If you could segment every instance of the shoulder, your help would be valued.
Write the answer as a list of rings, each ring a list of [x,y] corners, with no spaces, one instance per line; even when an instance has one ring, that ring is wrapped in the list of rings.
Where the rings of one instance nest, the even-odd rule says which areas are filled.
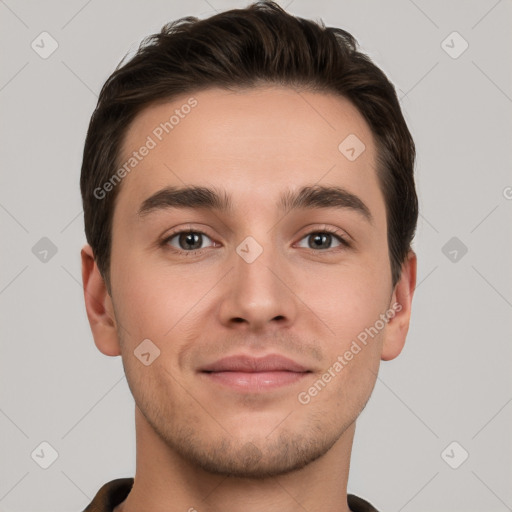
[[[128,495],[133,485],[134,479],[132,478],[118,478],[106,483],[99,489],[91,503],[85,508],[83,512],[111,512],[115,506],[122,502]]]
[[[348,494],[347,499],[348,505],[351,511],[352,512],[379,512],[372,504],[362,498],[352,494]]]

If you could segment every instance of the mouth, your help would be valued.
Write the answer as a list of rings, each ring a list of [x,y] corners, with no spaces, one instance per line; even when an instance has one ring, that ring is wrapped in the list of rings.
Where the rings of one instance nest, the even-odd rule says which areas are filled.
[[[240,391],[251,392],[258,392],[277,388],[293,384],[301,380],[312,372],[304,366],[281,355],[272,354],[264,357],[257,358],[245,355],[237,355],[224,358],[200,368],[200,373],[211,382]]]

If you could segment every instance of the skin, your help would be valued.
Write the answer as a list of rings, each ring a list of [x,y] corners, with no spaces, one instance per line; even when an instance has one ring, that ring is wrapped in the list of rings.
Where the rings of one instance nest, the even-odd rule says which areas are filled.
[[[137,461],[134,488],[116,511],[254,511],[283,512],[301,510],[347,512],[347,480],[356,421],[374,389],[380,361],[396,358],[404,347],[416,278],[416,256],[412,250],[404,263],[400,281],[392,288],[384,198],[377,179],[375,145],[371,130],[355,107],[346,99],[325,93],[299,92],[278,86],[231,92],[218,89],[205,90],[150,107],[141,112],[126,132],[121,161],[142,145],[155,127],[193,96],[199,103],[122,181],[113,216],[111,271],[112,295],[108,294],[88,244],[81,252],[86,309],[97,349],[109,356],[121,355],[127,379],[135,400]],[[243,393],[208,379],[197,369],[224,356],[241,353],[259,356],[277,352],[302,364],[311,371],[300,381],[268,391]],[[232,214],[203,209],[166,209],[140,217],[137,211],[144,200],[165,186],[211,185],[232,195]],[[276,206],[282,191],[316,184],[341,186],[359,197],[371,211],[372,224],[353,208],[303,209],[284,214]],[[373,324],[397,302],[402,308],[307,405],[298,402],[298,394],[310,388],[365,329]],[[188,255],[178,236],[162,244],[172,229],[190,228],[207,234],[198,253]],[[311,248],[307,243],[325,227],[332,227],[353,244],[349,248],[332,238],[326,249]],[[352,163],[337,148],[349,134],[355,134],[367,147]],[[248,264],[235,250],[247,236],[252,236],[264,250],[254,262]],[[160,350],[160,356],[146,367],[133,353],[143,339],[150,339]]]

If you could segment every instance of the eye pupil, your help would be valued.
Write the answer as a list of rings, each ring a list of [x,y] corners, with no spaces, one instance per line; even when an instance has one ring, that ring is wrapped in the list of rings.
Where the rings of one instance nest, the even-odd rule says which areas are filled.
[[[186,249],[198,249],[201,247],[202,237],[201,233],[181,233],[179,239],[179,243],[181,248]]]
[[[311,248],[319,248],[317,247],[325,248],[329,248],[330,243],[332,235],[325,233],[315,233],[317,234],[313,234],[311,238],[312,238],[313,242],[309,244]]]

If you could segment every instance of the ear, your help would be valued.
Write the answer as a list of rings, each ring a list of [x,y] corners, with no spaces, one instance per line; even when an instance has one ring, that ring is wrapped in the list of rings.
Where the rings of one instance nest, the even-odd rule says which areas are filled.
[[[81,249],[82,272],[85,305],[88,318],[96,346],[104,354],[110,356],[116,356],[121,354],[120,344],[118,339],[113,304],[110,296],[107,291],[106,285],[95,261],[93,251],[90,245],[86,245]]]
[[[399,355],[403,348],[405,343],[410,321],[412,300],[416,284],[417,259],[414,251],[410,250],[406,259],[402,266],[401,276],[394,289],[389,307],[391,311],[395,312],[394,316],[389,320],[385,330],[381,359],[385,361],[394,359]]]

